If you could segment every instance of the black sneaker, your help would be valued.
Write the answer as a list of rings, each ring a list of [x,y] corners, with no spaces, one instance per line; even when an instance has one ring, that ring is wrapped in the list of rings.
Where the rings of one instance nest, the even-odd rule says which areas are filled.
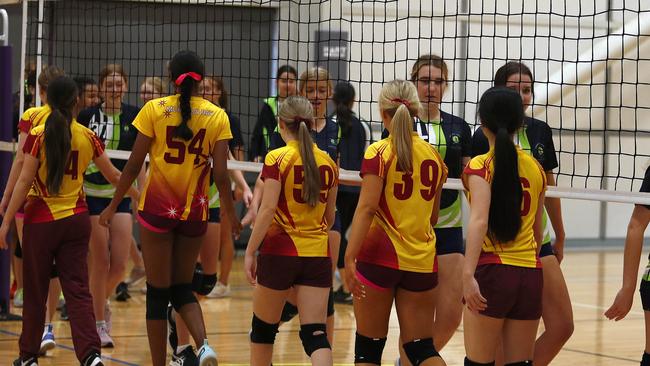
[[[117,285],[116,290],[116,301],[122,302],[126,302],[127,300],[131,298],[131,296],[128,290],[128,286],[125,282],[121,282]]]
[[[173,353],[171,363],[170,361],[170,366],[199,366],[199,360],[196,355],[191,345],[182,350],[179,354]]]
[[[102,362],[100,354],[96,352],[92,352],[85,358],[84,359],[81,365],[82,366],[104,366],[103,362]]]
[[[19,358],[14,361],[12,366],[38,366],[38,363],[37,358],[33,357],[24,360],[19,357]]]
[[[176,325],[174,315],[174,310],[171,304],[169,304],[167,310],[168,332],[168,340],[173,353],[175,353],[178,346],[178,338],[176,329]]]
[[[65,303],[61,308],[60,311],[60,319],[66,321],[70,320],[67,312],[67,307]]]
[[[353,302],[353,297],[350,292],[345,292],[342,286],[338,289],[338,290],[334,292],[334,302],[340,304],[346,304],[351,305]]]

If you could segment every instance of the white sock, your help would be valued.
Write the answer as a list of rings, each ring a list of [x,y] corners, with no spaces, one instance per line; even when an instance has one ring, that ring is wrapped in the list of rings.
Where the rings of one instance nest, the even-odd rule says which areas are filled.
[[[187,348],[191,346],[190,344],[183,344],[185,345],[181,345],[177,346],[176,352],[177,356],[179,354]]]
[[[106,325],[106,322],[103,320],[99,321],[96,321],[96,327],[98,328]]]

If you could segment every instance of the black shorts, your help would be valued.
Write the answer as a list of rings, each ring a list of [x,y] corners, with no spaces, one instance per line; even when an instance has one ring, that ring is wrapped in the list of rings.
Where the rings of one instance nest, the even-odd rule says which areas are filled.
[[[330,257],[305,257],[259,254],[257,260],[257,282],[261,285],[268,288],[276,290],[285,290],[295,285],[300,285],[324,288],[332,287],[332,262]]]
[[[86,200],[90,216],[96,216],[100,215],[103,210],[109,205],[112,199],[111,198],[93,197],[87,196]],[[131,208],[131,199],[127,197],[123,199],[120,203],[117,208],[116,213],[132,213]]]
[[[423,273],[400,270],[370,263],[360,261],[356,263],[357,277],[362,283],[377,290],[383,291],[401,288],[408,291],[417,292],[421,292],[430,290],[436,287],[438,282],[437,272],[427,273]]]
[[[527,320],[536,320],[540,318],[542,313],[543,272],[541,268],[530,268],[499,264],[478,265],[475,274],[481,293],[487,301],[487,308],[479,313],[486,316],[502,319]]]
[[[213,223],[220,223],[220,208],[218,207],[216,208],[209,208],[208,222]]]
[[[464,255],[464,249],[462,231],[462,226],[457,228],[438,228],[434,229],[436,237],[436,255],[443,255],[456,253]]]
[[[650,311],[650,281],[642,280],[641,279],[640,291],[642,303],[643,310],[646,311]]]
[[[540,249],[539,256],[540,258],[551,255],[554,255],[554,252],[553,247],[550,241],[543,244],[542,245]]]
[[[335,231],[341,234],[341,220],[340,215],[338,211],[336,211],[335,214],[335,218],[334,223],[330,231]]]

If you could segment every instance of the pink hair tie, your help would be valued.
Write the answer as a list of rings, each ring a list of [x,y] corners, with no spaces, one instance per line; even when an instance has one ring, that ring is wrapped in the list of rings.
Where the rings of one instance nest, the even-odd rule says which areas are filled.
[[[405,105],[408,108],[410,108],[410,102],[408,100],[400,98],[395,98],[390,100],[393,102]]]
[[[193,79],[198,82],[202,80],[202,76],[197,73],[193,72],[187,72],[189,73],[184,73],[178,76],[178,77],[175,81],[176,86],[180,86],[187,77],[191,77]]]

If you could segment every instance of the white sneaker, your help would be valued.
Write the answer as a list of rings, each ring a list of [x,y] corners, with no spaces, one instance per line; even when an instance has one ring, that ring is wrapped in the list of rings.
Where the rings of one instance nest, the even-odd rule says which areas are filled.
[[[216,354],[208,344],[207,338],[203,345],[198,352],[199,366],[218,366],[217,358]]]
[[[23,302],[24,298],[23,296],[24,292],[23,288],[17,289],[14,295],[13,303],[14,307],[18,308],[22,308],[23,306],[24,300]]]
[[[42,336],[42,340],[40,345],[39,354],[45,355],[47,351],[54,349],[56,345],[52,326],[53,325],[49,324],[45,326],[44,331]]]
[[[101,347],[104,348],[112,348],[114,347],[114,343],[106,327],[106,325],[100,325],[98,326],[97,327],[97,332],[100,339]]]
[[[107,300],[105,304],[104,314],[104,318],[106,325],[107,332],[110,333],[112,329],[112,312],[110,308],[110,301]]]
[[[209,298],[222,298],[230,296],[230,294],[231,290],[230,285],[225,285],[218,281],[214,288],[213,289],[207,296]]]

